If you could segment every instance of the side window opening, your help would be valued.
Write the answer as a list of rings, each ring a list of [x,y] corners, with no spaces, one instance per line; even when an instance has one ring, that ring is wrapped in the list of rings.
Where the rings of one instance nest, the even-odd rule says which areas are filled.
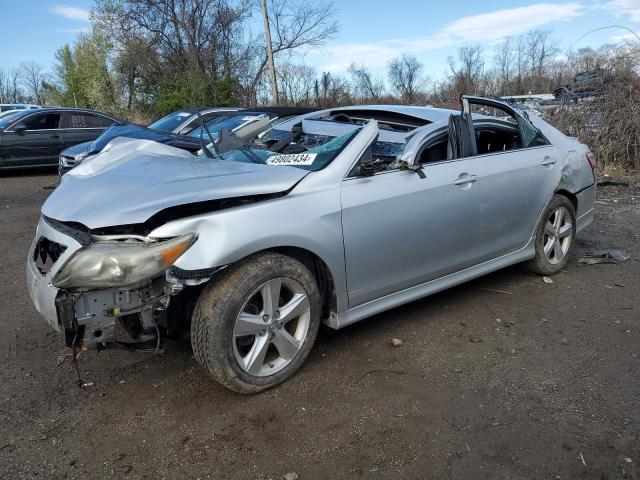
[[[492,117],[495,122],[503,125],[487,126],[476,126],[484,122],[477,117],[473,118],[476,131],[476,138],[478,154],[482,154],[548,145],[549,143],[541,132],[524,117],[498,105],[487,105],[469,100],[469,111],[473,114],[485,116],[485,121]]]
[[[102,117],[94,115],[81,113],[72,113],[68,115],[67,128],[103,128],[103,121]]]
[[[483,127],[477,126],[475,135],[478,155],[508,151],[522,148],[522,139],[517,129],[493,127]]]
[[[28,130],[44,130],[57,129],[59,128],[61,113],[46,113],[48,114],[43,114],[32,117],[23,122],[27,129]]]
[[[448,160],[448,141],[449,137],[447,133],[444,134],[439,136],[430,142],[422,148],[418,155],[418,164],[426,164]]]

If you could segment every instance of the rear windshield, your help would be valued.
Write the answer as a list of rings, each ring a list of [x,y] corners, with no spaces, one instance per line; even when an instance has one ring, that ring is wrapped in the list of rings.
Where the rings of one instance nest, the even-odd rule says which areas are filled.
[[[163,117],[149,125],[148,128],[160,131],[171,133],[191,117],[193,116],[193,113],[182,111],[177,111]]]

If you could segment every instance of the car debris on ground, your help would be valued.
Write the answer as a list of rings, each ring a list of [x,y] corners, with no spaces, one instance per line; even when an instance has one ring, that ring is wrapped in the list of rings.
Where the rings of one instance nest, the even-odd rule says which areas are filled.
[[[621,249],[599,249],[597,250],[593,250],[581,256],[578,261],[578,265],[592,265],[604,263],[618,264],[630,259]]]

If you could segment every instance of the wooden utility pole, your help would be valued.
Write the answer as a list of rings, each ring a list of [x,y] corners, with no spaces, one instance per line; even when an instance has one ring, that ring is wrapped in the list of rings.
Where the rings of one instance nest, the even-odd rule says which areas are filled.
[[[278,95],[277,79],[276,76],[274,59],[273,54],[268,15],[267,11],[266,0],[261,0],[261,2],[263,17],[268,61],[270,76],[272,87],[273,100],[274,104],[278,104],[279,100]]]

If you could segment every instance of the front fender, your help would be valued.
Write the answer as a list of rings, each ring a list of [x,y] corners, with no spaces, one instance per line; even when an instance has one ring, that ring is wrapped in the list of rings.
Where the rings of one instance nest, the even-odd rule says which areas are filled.
[[[178,259],[174,265],[182,270],[197,270],[218,267],[234,263],[256,252],[278,247],[296,247],[310,251],[324,261],[332,274],[336,290],[337,309],[340,313],[348,308],[339,193],[336,188],[323,188],[310,193],[298,194],[291,193],[284,197],[199,215],[169,222],[150,232],[150,237],[165,238],[192,232],[198,234],[198,239],[193,246]]]

